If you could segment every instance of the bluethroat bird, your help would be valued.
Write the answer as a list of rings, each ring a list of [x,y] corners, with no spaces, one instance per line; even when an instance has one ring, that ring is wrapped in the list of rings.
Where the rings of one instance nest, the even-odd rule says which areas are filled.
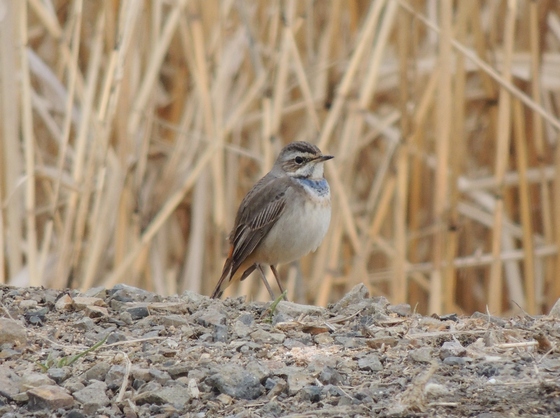
[[[334,157],[330,155],[323,155],[318,147],[306,142],[293,142],[284,147],[277,158],[271,171],[256,183],[243,199],[238,210],[234,227],[229,236],[230,248],[221,276],[211,298],[219,298],[230,284],[246,279],[255,269],[259,270],[264,284],[274,300],[274,295],[265,277],[263,265],[269,265],[275,277],[281,292],[283,291],[275,265],[291,262],[317,249],[325,236],[329,226],[331,215],[330,188],[324,176],[324,162]]]

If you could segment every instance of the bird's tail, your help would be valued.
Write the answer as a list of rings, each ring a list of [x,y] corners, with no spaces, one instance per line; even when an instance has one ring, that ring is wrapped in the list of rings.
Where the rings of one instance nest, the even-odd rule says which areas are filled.
[[[225,263],[221,276],[210,298],[220,298],[225,290],[231,283],[231,279],[232,259],[228,258]]]

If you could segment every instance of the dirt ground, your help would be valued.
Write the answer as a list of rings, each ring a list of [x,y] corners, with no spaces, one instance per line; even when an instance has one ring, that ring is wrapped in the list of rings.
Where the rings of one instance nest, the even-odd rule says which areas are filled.
[[[190,292],[167,298],[121,284],[112,289],[94,288],[84,294],[46,289],[0,287],[0,415],[4,417],[114,416],[139,417],[350,417],[386,416],[391,417],[560,417],[560,303],[546,316],[532,317],[527,314],[505,319],[477,313],[469,317],[426,317],[413,313],[408,305],[390,305],[385,298],[370,298],[362,284],[327,309],[290,303],[246,303],[240,298],[220,301]]]

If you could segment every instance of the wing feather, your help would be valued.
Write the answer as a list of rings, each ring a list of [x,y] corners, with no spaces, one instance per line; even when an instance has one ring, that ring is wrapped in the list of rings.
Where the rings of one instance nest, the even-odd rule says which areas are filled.
[[[231,275],[233,276],[238,268],[255,249],[270,230],[284,211],[286,204],[286,195],[291,185],[291,180],[286,177],[272,177],[265,176],[262,180],[257,183],[244,199],[237,215],[236,224],[230,236],[230,240],[233,247],[232,260],[232,268]],[[258,189],[258,193],[254,192]]]

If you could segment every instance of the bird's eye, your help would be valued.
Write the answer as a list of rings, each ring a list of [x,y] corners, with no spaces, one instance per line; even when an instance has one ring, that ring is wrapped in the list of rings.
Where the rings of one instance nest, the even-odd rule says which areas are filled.
[[[302,164],[304,162],[304,158],[300,156],[296,156],[298,157],[295,157],[294,162],[295,160],[296,164]]]

